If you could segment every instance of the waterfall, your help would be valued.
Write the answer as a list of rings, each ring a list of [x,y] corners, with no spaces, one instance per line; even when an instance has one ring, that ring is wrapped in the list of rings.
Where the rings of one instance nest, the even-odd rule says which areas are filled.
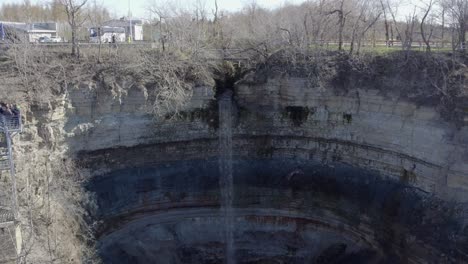
[[[225,263],[230,264],[235,264],[235,258],[234,239],[233,235],[234,231],[234,218],[232,205],[233,201],[233,179],[232,144],[232,103],[231,99],[232,95],[232,91],[227,91],[220,97],[219,104],[219,164],[221,200],[221,209],[224,215],[225,227],[224,226],[226,248],[225,251],[225,256],[226,260]]]

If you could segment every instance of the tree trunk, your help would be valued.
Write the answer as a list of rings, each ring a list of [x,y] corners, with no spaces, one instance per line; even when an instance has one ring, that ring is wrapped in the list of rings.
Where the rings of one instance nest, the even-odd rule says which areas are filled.
[[[72,35],[71,39],[72,43],[72,50],[71,54],[72,56],[76,56],[77,55],[77,51],[76,36],[76,26],[74,25],[72,25]]]
[[[455,52],[457,47],[457,40],[455,31],[457,31],[453,28],[452,27],[451,37],[452,47],[452,51]]]
[[[380,2],[382,9],[382,11],[384,15],[384,19],[385,35],[385,42],[387,47],[390,46],[389,39],[389,26],[387,18],[386,9],[382,0]]]
[[[303,22],[305,37],[305,45],[307,51],[310,47],[310,42],[309,29],[307,25],[307,23],[308,11],[304,16]]]
[[[390,40],[390,45],[393,46],[394,44],[394,37],[393,26],[390,25],[390,31],[391,35]],[[403,41],[400,37],[400,41],[403,45]]]
[[[101,49],[102,45],[101,34],[101,28],[99,25],[98,32],[99,41],[98,50],[98,56],[97,63],[100,64],[101,62]],[[112,44],[115,45],[115,43]]]
[[[444,48],[445,26],[445,6],[442,10],[441,19],[442,19],[441,30],[441,47]]]
[[[356,21],[353,27],[352,36],[350,44],[350,48],[349,53],[350,57],[352,55],[354,51],[354,47],[356,36],[356,32],[358,29],[359,25],[359,21],[361,18],[361,16],[359,16],[356,20]]]
[[[339,40],[338,45],[339,45],[338,49],[339,51],[343,50],[343,38],[344,24],[344,17],[342,12],[342,10],[340,14],[339,25]]]
[[[431,0],[425,13],[421,21],[420,26],[421,36],[426,46],[426,51],[429,52],[431,51],[430,40],[430,36],[428,37],[426,37],[426,35],[424,31],[424,24],[427,17],[430,12],[430,11],[432,7],[432,0]]]
[[[465,21],[461,21],[459,25],[459,42],[460,48],[463,53],[465,53],[466,47],[466,30]]]
[[[79,49],[77,41],[77,31],[78,27],[82,25],[84,23],[85,19],[81,19],[79,18],[80,10],[86,3],[89,0],[80,0],[80,2],[69,0],[60,0],[61,5],[62,4],[65,9],[66,14],[68,19],[68,22],[71,28],[72,38],[71,37],[72,47],[72,53],[71,51],[72,56],[78,57],[79,59]]]

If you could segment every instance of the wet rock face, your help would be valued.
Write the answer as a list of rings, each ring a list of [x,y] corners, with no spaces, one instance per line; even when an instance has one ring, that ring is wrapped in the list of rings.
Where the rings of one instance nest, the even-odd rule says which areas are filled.
[[[441,264],[462,259],[467,249],[466,234],[455,207],[399,182],[383,178],[368,171],[338,163],[326,165],[298,159],[235,160],[234,165],[235,194],[234,201],[236,262],[241,263],[397,263],[434,261]],[[223,218],[219,206],[219,198],[217,160],[210,159],[170,163],[153,167],[137,168],[114,171],[96,178],[89,184],[89,189],[96,193],[99,208],[94,215],[105,223],[99,231],[99,251],[104,263],[150,263],[157,259],[159,263],[222,263],[224,256]],[[426,230],[438,230],[437,236]]]
[[[145,219],[128,226],[125,231],[121,230],[106,239],[101,251],[105,263],[153,263],[156,259],[160,263],[223,263],[225,246],[222,237],[223,219],[212,210],[208,212],[199,209],[196,216],[188,219],[180,218],[177,222],[165,223],[159,223],[158,219],[164,219],[165,215]],[[282,224],[272,224],[265,221],[264,217],[247,218],[242,212],[238,212],[235,246],[236,250],[235,259],[240,263],[309,263],[314,260],[318,263],[334,263],[331,261],[339,261],[336,263],[347,263],[351,260],[364,260],[356,263],[365,263],[370,260],[380,258],[375,250],[365,248],[366,246],[332,232],[314,227],[313,222],[302,229],[300,235],[295,229],[295,219],[284,219],[280,217],[267,217]],[[127,237],[114,243],[108,240],[123,236]],[[145,226],[137,228],[137,224]]]
[[[402,70],[396,64],[383,61],[392,71],[379,71],[378,80],[354,74],[352,68],[345,68],[330,82],[308,71],[288,75],[282,66],[279,72],[253,70],[239,82],[226,84],[232,89],[235,105],[233,131],[233,151],[236,161],[236,254],[238,263],[347,263],[386,262],[395,263],[467,263],[468,183],[468,106],[453,110],[454,106],[440,109],[430,101],[447,102],[438,96],[431,98],[423,94],[430,86],[420,78],[400,77]],[[151,93],[155,89],[134,81],[133,76],[114,76],[110,73],[100,72],[108,75],[101,82],[92,77],[67,89],[67,93],[55,96],[50,105],[25,107],[26,131],[14,145],[20,200],[29,201],[30,179],[37,183],[33,197],[40,209],[49,193],[48,183],[39,176],[56,166],[62,171],[61,161],[77,161],[80,175],[91,175],[93,180],[88,187],[95,194],[99,205],[91,221],[101,221],[97,231],[102,259],[107,263],[220,263],[224,257],[224,241],[219,206],[218,170],[215,159],[219,156],[217,93],[223,92],[207,84],[193,88],[193,96],[177,116],[156,117],[149,114],[154,102]],[[61,256],[71,263],[82,263],[83,241],[70,226],[76,227],[75,220],[60,212],[70,225],[57,220],[54,228],[41,218],[30,259],[38,263],[48,263],[50,254],[46,236],[57,237]],[[7,76],[0,91],[20,90],[16,81],[11,82]],[[58,194],[51,202],[65,208],[69,206]],[[39,173],[31,179],[31,171]]]
[[[467,263],[467,235],[468,167],[468,123],[456,126],[443,119],[435,109],[403,100],[399,94],[383,93],[378,89],[351,89],[337,94],[323,87],[311,87],[308,79],[271,76],[263,82],[249,81],[248,77],[234,86],[233,141],[235,192],[234,206],[236,215],[234,235],[237,263]],[[99,251],[104,263],[166,263],[220,263],[224,261],[225,245],[220,207],[219,178],[217,159],[219,155],[218,124],[213,91],[204,87],[194,90],[194,97],[179,116],[170,120],[155,119],[139,109],[147,103],[142,91],[122,96],[119,102],[105,96],[97,97],[108,105],[82,95],[80,89],[70,95],[73,114],[66,127],[70,152],[76,153],[81,166],[90,172],[94,178],[88,187],[95,195],[99,205],[93,217],[102,223],[98,229]],[[87,112],[94,105],[104,105]]]

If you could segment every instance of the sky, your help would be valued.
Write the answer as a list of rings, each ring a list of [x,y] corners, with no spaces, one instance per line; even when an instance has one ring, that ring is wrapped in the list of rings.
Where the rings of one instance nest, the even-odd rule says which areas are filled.
[[[127,16],[129,8],[129,1],[132,16],[140,18],[150,18],[150,14],[147,10],[148,6],[155,2],[159,3],[164,2],[176,3],[180,6],[190,8],[192,8],[197,0],[89,0],[87,1],[92,4],[96,1],[97,4],[101,4],[108,8],[112,16],[117,17]],[[306,1],[304,0],[218,0],[218,5],[220,10],[234,11],[238,11],[245,5],[254,1],[260,6],[271,9],[279,7],[287,3],[298,4]],[[399,12],[400,19],[404,18],[405,16],[413,11],[412,3],[416,3],[418,5],[424,4],[424,2],[429,0],[395,0],[400,2]],[[207,11],[211,13],[214,8],[214,0],[199,0],[197,1],[205,2]],[[25,0],[0,0],[0,5],[4,3],[20,3]],[[33,3],[41,3],[43,4],[49,2],[46,0],[29,0]]]

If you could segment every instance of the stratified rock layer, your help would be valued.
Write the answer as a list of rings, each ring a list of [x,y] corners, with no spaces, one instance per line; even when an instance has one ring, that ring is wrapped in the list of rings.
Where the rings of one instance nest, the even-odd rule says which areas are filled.
[[[464,258],[466,242],[461,234],[452,237],[461,227],[450,214],[443,212],[454,208],[424,193],[388,179],[384,179],[364,170],[334,162],[324,166],[319,162],[297,159],[252,159],[234,161],[234,215],[236,259],[238,263],[263,263],[269,261],[284,263],[385,263],[427,262],[442,263]],[[105,223],[101,228],[99,249],[105,263],[145,263],[155,259],[162,263],[220,263],[224,257],[223,214],[219,207],[219,197],[217,160],[203,160],[171,162],[156,167],[144,167],[115,171],[95,179],[89,187],[96,193],[100,208],[97,217],[105,219]],[[328,248],[343,247],[339,252],[327,253]],[[458,252],[452,256],[441,255],[440,252]],[[439,234],[428,233],[427,230],[440,230]]]
[[[467,247],[466,209],[468,182],[468,127],[454,125],[444,120],[435,109],[419,106],[391,95],[381,96],[377,90],[353,90],[339,96],[332,90],[310,86],[306,78],[272,77],[261,83],[248,76],[233,89],[236,107],[233,145],[237,163],[235,205],[237,214],[235,235],[237,260],[241,263],[303,263],[311,260],[320,263],[349,263],[350,259],[362,263],[388,262],[445,263],[466,261]],[[78,122],[70,127],[86,128],[70,137],[72,149],[78,153],[83,165],[96,176],[90,187],[97,195],[99,210],[96,217],[105,221],[100,230],[100,252],[106,263],[143,263],[156,258],[164,263],[219,263],[223,257],[222,222],[219,218],[218,172],[212,164],[218,156],[217,111],[211,90],[199,87],[193,101],[177,118],[169,120],[155,120],[137,110],[143,105],[136,92],[130,97],[120,99],[119,112],[102,109],[86,112],[90,104],[101,105],[81,99],[71,103]]]

